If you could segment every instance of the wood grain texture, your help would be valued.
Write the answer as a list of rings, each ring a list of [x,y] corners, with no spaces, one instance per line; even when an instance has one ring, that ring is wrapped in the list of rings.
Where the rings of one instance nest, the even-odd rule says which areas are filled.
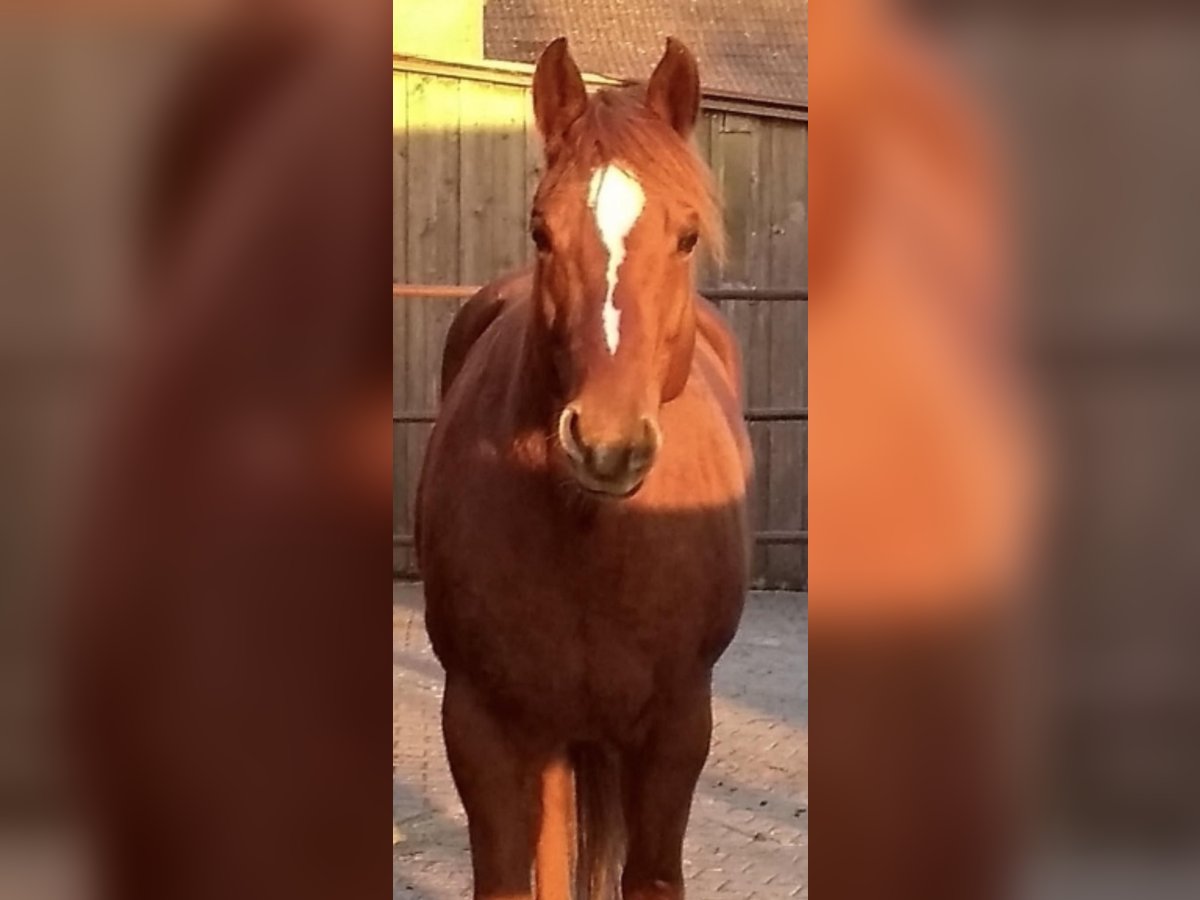
[[[461,150],[460,83],[453,79],[410,75],[408,108],[409,194],[407,255],[409,278],[423,282],[457,283],[461,276]],[[411,408],[434,409],[436,404],[441,345],[456,305],[437,300],[416,298],[406,301],[409,314],[407,332],[407,403]],[[430,425],[406,425],[407,458],[404,485],[398,488],[404,513],[405,533],[412,533],[414,495]]]
[[[408,159],[410,151],[408,133],[408,80],[411,76],[404,72],[393,72],[393,113],[392,190],[393,194],[392,277],[396,282],[408,281],[407,267],[409,202],[408,197]],[[394,414],[409,407],[408,384],[408,325],[410,304],[392,302],[392,402]],[[393,425],[393,530],[408,530],[410,523],[407,502],[409,429],[401,425]],[[405,548],[393,548],[393,571],[408,573],[413,569],[412,552]]]
[[[807,283],[806,198],[807,194],[806,131],[779,127],[772,123],[766,130],[770,152],[769,168],[775,187],[769,198],[769,232],[763,241],[769,252],[769,284],[776,285]],[[778,422],[769,426],[769,476],[764,492],[768,508],[768,519],[773,529],[793,530],[806,528],[807,469],[807,422]],[[807,303],[770,304],[769,347],[771,368],[767,403],[773,407],[801,407],[807,404]],[[775,583],[796,584],[805,582],[807,551],[806,545],[774,546],[767,550],[766,572]]]

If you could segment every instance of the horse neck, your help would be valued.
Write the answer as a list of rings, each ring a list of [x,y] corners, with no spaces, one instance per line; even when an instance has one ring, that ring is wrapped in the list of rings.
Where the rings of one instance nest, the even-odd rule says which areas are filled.
[[[559,403],[558,387],[548,338],[539,318],[535,315],[533,304],[529,303],[519,338],[520,344],[515,355],[516,362],[510,394],[514,416],[514,430],[520,433],[536,432],[549,438],[554,430],[554,414]]]

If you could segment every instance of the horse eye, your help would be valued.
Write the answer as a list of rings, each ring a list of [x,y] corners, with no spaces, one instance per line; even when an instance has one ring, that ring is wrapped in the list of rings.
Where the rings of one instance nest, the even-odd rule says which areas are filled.
[[[543,225],[537,224],[531,230],[531,236],[539,253],[549,253],[551,249],[551,241],[548,233]]]
[[[699,237],[698,232],[691,230],[686,232],[679,238],[678,245],[679,252],[685,254],[692,252],[696,245]]]

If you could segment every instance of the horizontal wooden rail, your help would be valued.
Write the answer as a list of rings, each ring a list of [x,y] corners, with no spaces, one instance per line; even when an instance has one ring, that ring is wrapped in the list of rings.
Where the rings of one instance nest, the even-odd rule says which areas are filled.
[[[756,532],[753,537],[756,544],[777,546],[806,544],[808,540],[808,532],[804,530],[771,530]],[[413,535],[396,533],[393,537],[393,548],[411,548],[414,544]]]
[[[741,288],[701,288],[700,293],[710,301],[739,300],[749,301],[794,302],[805,301],[809,299],[807,289]]]
[[[743,413],[745,420],[753,422],[781,422],[808,421],[808,407],[781,407],[779,408],[748,408]],[[425,411],[402,411],[393,414],[392,421],[396,424],[429,424],[436,421],[436,413]]]
[[[808,544],[808,530],[772,530],[770,531],[761,531],[754,534],[754,540],[757,544],[770,545],[783,545]]]
[[[750,288],[724,287],[722,288],[701,288],[700,293],[711,301],[737,300],[744,301],[795,302],[808,300],[808,289],[788,288]],[[397,298],[459,299],[472,296],[481,286],[475,285],[392,284],[392,297]]]
[[[778,408],[749,408],[743,411],[743,415],[746,420],[752,422],[777,422],[808,421],[808,407],[780,407]]]
[[[437,299],[460,299],[472,296],[482,286],[478,285],[450,285],[392,284],[392,294],[393,298],[415,297]]]

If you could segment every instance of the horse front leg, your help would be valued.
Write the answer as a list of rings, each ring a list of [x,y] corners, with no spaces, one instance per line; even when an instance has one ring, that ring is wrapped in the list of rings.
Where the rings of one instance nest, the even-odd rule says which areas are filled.
[[[452,775],[467,815],[473,868],[475,900],[532,900],[532,869],[540,807],[541,765],[505,724],[486,705],[478,693],[465,679],[448,675],[443,705],[443,731]]]
[[[622,879],[623,900],[681,900],[684,896],[682,863],[684,837],[696,784],[707,757],[712,730],[711,687],[707,679],[703,684],[682,692],[665,702],[646,740],[623,755],[623,773],[628,841],[626,863]]]

